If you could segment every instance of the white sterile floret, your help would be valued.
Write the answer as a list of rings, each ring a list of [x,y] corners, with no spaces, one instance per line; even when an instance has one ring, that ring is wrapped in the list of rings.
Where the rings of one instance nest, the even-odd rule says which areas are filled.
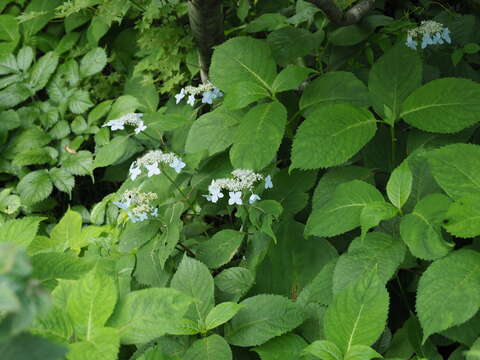
[[[150,192],[143,192],[136,188],[134,189],[125,191],[122,195],[120,201],[113,201],[112,203],[121,209],[126,210],[129,218],[132,222],[140,222],[148,219],[150,216],[155,217],[158,215],[158,209],[153,207],[150,203],[156,199],[157,199],[157,194]]]
[[[150,177],[161,173],[160,166],[161,164],[165,164],[169,166],[174,169],[179,174],[186,165],[179,156],[173,153],[164,153],[160,150],[154,150],[147,153],[143,156],[138,159],[131,164],[129,172],[131,180],[135,180],[142,172],[142,168],[147,171],[147,176]]]
[[[256,194],[253,194],[253,192],[249,198],[249,203],[252,204],[258,200],[261,200],[260,196]]]
[[[192,86],[187,86],[181,89],[180,93],[175,95],[176,103],[178,105],[183,98],[185,98],[188,94],[187,103],[193,107],[195,105],[196,97],[202,95],[202,103],[212,104],[215,99],[223,96],[223,93],[210,82],[207,82],[196,87]]]
[[[242,205],[243,203],[241,198],[242,194],[241,190],[237,192],[229,192],[229,197],[228,204],[231,205],[237,204],[238,205]]]
[[[117,119],[111,120],[105,123],[102,127],[111,127],[112,131],[120,130],[124,130],[125,125],[135,126],[135,133],[138,134],[143,131],[147,128],[142,119],[143,113],[129,113]]]
[[[273,184],[271,178],[271,177],[269,174],[265,179],[265,189],[273,188]]]
[[[450,31],[448,28],[437,22],[429,20],[430,21],[423,21],[419,27],[409,30],[407,35],[406,46],[416,51],[419,42],[421,39],[421,48],[424,49],[430,45],[440,45],[446,43],[451,43]]]

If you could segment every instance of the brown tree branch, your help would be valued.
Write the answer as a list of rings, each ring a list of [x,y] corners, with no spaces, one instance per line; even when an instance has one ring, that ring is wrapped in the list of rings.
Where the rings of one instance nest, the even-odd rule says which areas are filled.
[[[340,9],[333,0],[305,0],[315,5],[321,9],[331,21],[338,25],[343,26],[351,25],[356,23],[361,20],[370,9],[372,9],[375,3],[375,0],[362,0],[345,12]]]

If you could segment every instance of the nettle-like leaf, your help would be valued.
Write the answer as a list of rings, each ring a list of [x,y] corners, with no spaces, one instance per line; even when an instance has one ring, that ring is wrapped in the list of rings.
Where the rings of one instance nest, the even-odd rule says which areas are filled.
[[[241,305],[231,302],[225,302],[215,306],[208,314],[205,320],[205,330],[210,330],[215,328],[225,323],[235,316],[242,307]]]
[[[59,58],[57,54],[53,52],[49,52],[40,58],[32,67],[29,72],[30,76],[29,83],[29,87],[35,92],[45,87],[50,77],[54,72],[58,64]]]
[[[216,287],[219,291],[218,297],[225,301],[238,301],[250,288],[254,282],[254,276],[251,271],[246,268],[240,267],[231,267],[223,271],[215,277],[214,282]]]
[[[348,104],[338,104],[336,105],[324,106],[310,112],[306,119],[299,127],[294,139],[292,153],[292,162],[291,169],[312,169],[329,167],[341,164],[347,161],[372,139],[376,131],[376,120],[372,114],[368,111]]]
[[[296,65],[289,65],[280,72],[276,77],[274,81],[272,86],[272,90],[276,93],[291,90],[297,89],[306,78],[310,74],[315,70]]]
[[[412,187],[413,177],[412,173],[406,160],[401,165],[396,168],[391,174],[386,188],[388,197],[390,201],[393,205],[399,209],[401,209],[408,199],[410,195]]]
[[[49,196],[53,189],[53,185],[51,179],[47,170],[36,170],[25,175],[20,181],[17,186],[17,191],[20,193],[21,201],[27,205],[31,205],[42,200],[43,200]]]
[[[86,54],[83,57],[80,62],[80,74],[83,78],[91,76],[96,74],[102,71],[105,66],[107,62],[107,56],[104,49],[98,47],[91,50]]]
[[[273,338],[294,329],[302,323],[304,319],[303,315],[299,307],[295,303],[284,297],[277,295],[258,295],[246,299],[239,304],[243,306],[233,319],[225,326],[225,337],[230,344],[242,347],[260,345]]]
[[[457,237],[466,238],[471,238],[480,235],[480,194],[476,194],[455,201],[450,207],[446,215],[446,219],[448,223],[444,225],[445,229],[451,234]]]
[[[266,104],[260,104],[251,109],[243,118],[237,130],[230,153],[230,158],[234,167],[247,169],[260,170],[267,166],[274,158],[281,143],[285,129],[287,118],[287,112],[284,106],[278,102],[274,101]]]
[[[417,292],[416,309],[423,331],[423,341],[433,334],[463,323],[475,315],[480,307],[480,253],[472,250],[462,249],[453,252],[447,256],[432,263],[423,274],[420,279]]]
[[[252,351],[256,352],[260,357],[263,360],[288,359],[291,360],[300,360],[303,350],[307,345],[306,341],[300,336],[293,333],[290,333],[274,338],[263,344],[252,349]]]
[[[389,296],[385,287],[379,279],[376,271],[370,271],[337,294],[325,313],[324,328],[326,340],[333,342],[344,354],[349,352],[354,345],[365,345],[370,346],[378,339],[384,330],[386,323],[388,313],[389,301]]]
[[[53,168],[49,170],[50,177],[53,183],[57,189],[70,195],[73,188],[75,184],[75,180],[74,176],[64,169],[60,168]]]
[[[402,106],[400,117],[413,126],[425,131],[440,133],[455,133],[476,123],[479,121],[478,114],[480,110],[480,84],[467,79],[455,78],[442,78],[430,82],[414,91],[405,101]]]
[[[82,341],[71,344],[69,346],[70,351],[67,355],[67,360],[84,360],[86,357],[94,359],[114,360],[118,359],[117,355],[118,355],[120,344],[120,340],[119,331],[116,329],[104,327],[93,330],[91,335]]]
[[[195,360],[199,359],[212,360],[232,360],[232,353],[230,347],[223,337],[215,334],[208,337],[195,341],[191,346],[185,353],[181,359],[188,360]]]
[[[311,354],[320,359],[325,360],[343,360],[343,354],[336,344],[327,340],[317,340],[304,349],[304,352]]]
[[[305,235],[313,235],[330,237],[338,235],[360,226],[360,219],[361,213],[367,204],[377,202],[384,202],[383,196],[374,186],[359,180],[354,180],[337,186],[332,199],[321,207],[314,210],[309,216],[305,230]]]
[[[46,280],[63,279],[75,280],[80,278],[92,269],[94,263],[69,253],[55,252],[43,252],[37,254],[32,257],[32,264],[34,269],[33,273],[36,278],[42,281]]]
[[[92,172],[93,158],[91,152],[83,150],[73,154],[65,154],[65,156],[61,163],[62,168],[74,175],[86,175]]]
[[[419,201],[416,205],[412,213],[405,215],[402,219],[400,225],[400,232],[402,239],[406,244],[413,255],[418,258],[428,260],[434,260],[442,257],[448,254],[453,248],[454,244],[447,241],[443,238],[441,227],[446,217],[447,212],[452,202],[448,197],[442,194],[430,194]]]
[[[19,219],[13,219],[6,222],[0,225],[0,242],[12,242],[20,245],[24,247],[28,247],[35,237],[37,233],[38,227],[40,222],[46,219],[45,217],[29,216]]]
[[[222,230],[218,232],[210,239],[199,244],[197,248],[197,258],[204,263],[210,268],[215,269],[229,262],[237,251],[242,242],[244,235],[243,233],[233,230],[226,229],[228,230]]]

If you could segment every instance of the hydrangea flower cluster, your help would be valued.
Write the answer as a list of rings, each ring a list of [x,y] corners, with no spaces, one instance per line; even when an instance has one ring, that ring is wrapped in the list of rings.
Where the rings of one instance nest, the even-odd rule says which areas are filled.
[[[226,178],[214,179],[208,187],[209,195],[202,195],[209,201],[216,203],[219,199],[224,197],[223,190],[228,191],[229,195],[228,205],[242,205],[243,203],[242,196],[244,191],[250,191],[251,193],[248,200],[251,205],[256,201],[261,199],[259,195],[253,193],[253,186],[258,182],[264,179],[262,175],[251,170],[241,169],[237,169],[232,172],[233,178]],[[265,189],[272,188],[273,186],[270,175],[265,176]]]
[[[421,39],[421,48],[423,49],[430,45],[442,44],[447,43],[451,43],[450,31],[448,28],[437,22],[429,20],[430,21],[423,21],[419,27],[409,30],[407,37],[406,46],[416,51],[418,44],[418,40],[415,39]]]
[[[160,174],[161,172],[159,165],[163,163],[168,165],[172,168],[179,174],[186,164],[182,160],[182,159],[173,153],[164,153],[160,150],[154,150],[147,153],[143,156],[132,163],[129,170],[129,174],[132,181],[136,179],[142,172],[142,168],[147,171],[147,176],[149,177]]]
[[[117,119],[111,120],[104,124],[102,127],[111,127],[111,131],[120,130],[124,130],[125,125],[130,125],[135,127],[135,133],[138,134],[143,131],[147,128],[142,119],[143,113],[129,113]]]
[[[158,214],[158,208],[152,206],[151,202],[157,199],[157,194],[150,192],[143,192],[138,189],[126,190],[122,195],[121,200],[111,202],[119,208],[127,211],[128,216],[131,221],[135,223],[144,221],[150,217],[156,217]]]
[[[202,94],[202,103],[212,104],[215,99],[223,96],[223,93],[211,83],[209,82],[201,84],[197,87],[189,86],[185,86],[187,87],[181,89],[180,93],[175,95],[177,105],[184,97],[188,95],[187,103],[193,107],[196,101],[195,96]]]

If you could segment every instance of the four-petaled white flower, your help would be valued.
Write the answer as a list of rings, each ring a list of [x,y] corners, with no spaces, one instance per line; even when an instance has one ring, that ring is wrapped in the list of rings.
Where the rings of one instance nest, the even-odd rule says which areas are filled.
[[[195,97],[192,93],[188,98],[187,100],[187,104],[191,105],[193,107],[195,103]]]
[[[242,194],[241,190],[237,192],[229,192],[229,197],[228,204],[231,205],[237,204],[238,205],[242,205],[243,203],[241,198]]]
[[[179,93],[175,95],[176,103],[177,104],[179,104],[182,99],[186,96],[185,90],[183,87],[180,92],[181,93]]]
[[[135,131],[134,129],[135,134],[139,134],[141,132],[147,129],[147,128],[143,121],[140,121],[138,125],[135,129]]]
[[[133,182],[141,173],[141,171],[139,167],[131,167],[130,170],[130,177]]]
[[[273,188],[273,184],[271,178],[271,176],[269,175],[265,177],[265,189]]]
[[[174,158],[170,165],[177,173],[180,173],[181,171],[186,165],[184,162],[177,158]]]
[[[161,172],[158,166],[158,163],[153,163],[151,164],[145,164],[145,168],[146,168],[148,172],[147,176],[150,177],[154,175],[157,175],[161,173]]]
[[[224,196],[224,195],[221,191],[221,189],[217,186],[216,185],[212,179],[212,183],[210,184],[208,189],[210,194],[206,196],[208,196],[210,197],[206,199],[214,203],[216,203],[217,202],[219,198],[223,198]]]
[[[252,204],[258,200],[261,200],[260,196],[256,194],[252,194],[249,198],[249,203]]]

